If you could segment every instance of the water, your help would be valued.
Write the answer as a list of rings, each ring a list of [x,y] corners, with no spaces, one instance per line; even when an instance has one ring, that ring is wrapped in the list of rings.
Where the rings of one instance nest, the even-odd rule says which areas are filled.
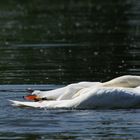
[[[22,100],[22,96],[25,95],[25,88],[31,87],[35,89],[48,90],[53,89],[63,86],[58,84],[57,86],[53,85],[2,85],[1,87],[0,96],[1,100],[0,107],[0,139],[4,140],[5,139],[19,140],[26,139],[34,140],[57,139],[73,139],[77,140],[82,139],[121,139],[119,140],[128,139],[139,139],[140,136],[139,131],[139,121],[140,111],[139,109],[135,110],[136,109],[126,110],[64,110],[60,109],[58,110],[36,109],[22,108],[12,107],[6,99],[11,99]]]
[[[139,14],[140,4],[139,0],[116,0],[118,1],[108,0],[104,1],[90,0],[68,0],[70,1],[62,0],[41,0],[19,1],[12,0],[8,1],[2,1],[0,5],[0,92],[1,101],[0,106],[0,139],[34,139],[101,139],[139,139],[140,135],[139,133],[140,129],[139,124],[140,110],[54,110],[22,109],[11,107],[7,99],[23,100],[22,96],[26,94],[26,88],[31,87],[34,89],[48,90],[53,89],[72,83],[82,81],[106,81],[118,76],[127,74],[140,75],[140,49],[139,45],[140,27]]]
[[[109,0],[105,2],[101,1],[81,0],[77,2],[73,0],[67,1],[63,0],[59,1],[38,1],[40,0],[22,1],[17,2],[13,0],[7,2],[1,2],[0,11],[0,72],[0,83],[3,84],[42,84],[46,83],[65,84],[81,81],[105,81],[121,75],[128,74],[140,75],[140,61],[139,56],[140,52],[139,45],[139,9],[140,5],[138,0],[130,1],[132,0],[121,0],[115,1]]]

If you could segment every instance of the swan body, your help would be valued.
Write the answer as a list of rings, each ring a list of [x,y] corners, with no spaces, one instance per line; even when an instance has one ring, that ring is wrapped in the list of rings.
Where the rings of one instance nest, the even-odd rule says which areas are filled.
[[[140,86],[140,76],[124,75],[126,76],[122,76],[109,81],[102,84],[104,87],[123,87],[134,88]]]
[[[15,106],[22,106],[40,108],[75,108],[82,109],[103,108],[127,108],[140,107],[140,76],[134,76],[128,75],[126,76],[122,76],[109,81],[104,83],[96,82],[82,82],[74,84],[71,84],[65,87],[49,91],[33,91],[35,92],[31,93],[36,95],[40,98],[46,97],[48,100],[36,102],[31,102],[11,101]]]

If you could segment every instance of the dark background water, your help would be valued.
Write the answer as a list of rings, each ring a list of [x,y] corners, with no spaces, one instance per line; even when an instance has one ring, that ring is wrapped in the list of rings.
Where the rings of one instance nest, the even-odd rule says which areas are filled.
[[[139,12],[140,4],[138,0],[119,0],[115,1],[111,0],[104,1],[90,0],[58,0],[60,1],[52,0],[39,0],[21,1],[12,0],[8,1],[1,1],[0,8],[0,84],[24,84],[30,83],[34,84],[51,83],[59,84],[58,83],[66,84],[81,81],[105,81],[118,76],[126,74],[132,74],[139,75],[140,71],[140,58],[139,37],[140,31]]]
[[[82,81],[105,81],[121,75],[127,74],[140,75],[140,25],[140,4],[139,0],[65,0],[5,0],[0,2],[0,88],[0,139],[5,140],[9,139],[16,140],[22,139],[33,140],[58,139],[73,139],[77,140],[84,139],[95,139],[118,140],[140,139],[140,129],[139,125],[140,109],[122,110],[63,110],[25,109],[15,108],[10,105],[8,99],[19,100],[23,100],[22,98],[26,93],[26,88],[30,87],[34,89],[47,90],[55,89],[70,83]]]

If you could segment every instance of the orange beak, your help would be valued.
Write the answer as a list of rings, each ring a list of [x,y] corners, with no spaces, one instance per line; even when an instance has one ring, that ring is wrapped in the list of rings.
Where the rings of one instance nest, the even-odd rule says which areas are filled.
[[[32,101],[38,101],[38,97],[35,95],[26,95],[28,96],[24,96],[24,99]]]

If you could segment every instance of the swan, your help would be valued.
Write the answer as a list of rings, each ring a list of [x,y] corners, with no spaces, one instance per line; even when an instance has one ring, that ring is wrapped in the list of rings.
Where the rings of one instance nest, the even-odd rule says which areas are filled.
[[[126,75],[125,76],[121,76],[113,79],[109,81],[101,83],[102,82],[81,82],[68,85],[64,87],[48,91],[42,91],[36,90],[32,92],[32,95],[36,95],[38,99],[45,98],[48,100],[44,100],[36,102],[32,102],[14,101],[12,100],[13,105],[18,106],[25,106],[39,108],[72,108],[83,109],[104,108],[127,108],[140,107],[140,76]]]

